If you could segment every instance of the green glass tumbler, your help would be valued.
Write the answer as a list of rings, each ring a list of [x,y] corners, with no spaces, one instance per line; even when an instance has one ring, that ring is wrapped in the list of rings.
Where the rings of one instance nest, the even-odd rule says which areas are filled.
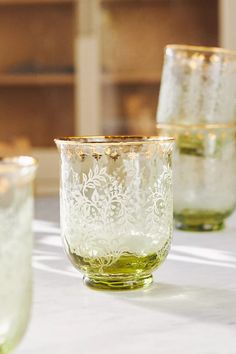
[[[193,231],[211,231],[223,229],[225,219],[232,214],[236,207],[236,125],[225,124],[205,125],[191,125],[191,126],[171,124],[158,124],[158,129],[162,134],[174,136],[176,140],[176,150],[174,156],[174,210],[175,226],[179,229]]]
[[[120,136],[116,137],[89,137],[63,138],[55,140],[61,154],[61,222],[62,236],[66,251],[73,265],[83,273],[86,284],[97,289],[122,290],[140,288],[147,286],[152,283],[152,272],[163,262],[167,255],[171,244],[173,211],[172,202],[172,161],[173,139],[157,137],[137,137]]]
[[[236,124],[236,103],[235,99],[236,93],[236,51],[232,51],[221,48],[206,47],[182,45],[168,45],[165,49],[165,53],[161,84],[159,101],[157,115],[157,123],[168,124],[196,125],[211,124]]]

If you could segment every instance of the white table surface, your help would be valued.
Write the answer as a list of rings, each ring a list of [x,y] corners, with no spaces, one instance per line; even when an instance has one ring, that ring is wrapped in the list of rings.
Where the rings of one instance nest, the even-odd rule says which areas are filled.
[[[43,198],[36,201],[35,234],[36,238],[33,261],[34,265],[34,298],[32,318],[26,335],[15,353],[22,354],[169,354],[236,354],[236,214],[228,220],[227,227],[223,232],[201,233],[175,232],[172,250],[165,262],[155,274],[155,283],[150,289],[115,293],[95,291],[88,288],[83,284],[81,275],[73,269],[63,252],[59,234],[59,207],[57,198]]]

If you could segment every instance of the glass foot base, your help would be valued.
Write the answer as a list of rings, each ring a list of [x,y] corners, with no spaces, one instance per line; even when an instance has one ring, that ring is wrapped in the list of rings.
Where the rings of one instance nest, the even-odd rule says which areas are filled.
[[[189,231],[216,231],[220,230],[224,228],[224,219],[231,214],[227,212],[224,213],[207,211],[184,210],[183,212],[174,214],[175,226],[177,229]]]
[[[151,274],[149,275],[143,276],[138,278],[130,279],[126,280],[125,278],[119,278],[99,277],[95,277],[89,276],[91,277],[84,276],[84,281],[87,286],[94,289],[101,290],[119,291],[128,290],[132,290],[136,289],[145,288],[151,285],[153,281],[153,278]]]

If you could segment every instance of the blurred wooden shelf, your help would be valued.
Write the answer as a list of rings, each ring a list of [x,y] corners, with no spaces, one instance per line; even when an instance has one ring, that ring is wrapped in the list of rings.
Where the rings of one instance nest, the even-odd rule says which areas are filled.
[[[136,72],[132,73],[103,73],[102,76],[102,81],[104,85],[110,85],[115,84],[119,85],[146,84],[157,84],[159,83],[161,78],[161,74],[156,72]]]
[[[115,4],[119,3],[120,6],[120,4],[131,3],[135,4],[140,3],[146,3],[155,2],[157,3],[164,0],[101,0],[102,3],[106,4],[110,4],[114,3]]]
[[[0,6],[3,5],[32,5],[49,4],[71,4],[75,3],[75,0],[0,0]]]
[[[73,85],[74,83],[74,75],[72,74],[0,74],[0,87],[3,86],[62,86]]]

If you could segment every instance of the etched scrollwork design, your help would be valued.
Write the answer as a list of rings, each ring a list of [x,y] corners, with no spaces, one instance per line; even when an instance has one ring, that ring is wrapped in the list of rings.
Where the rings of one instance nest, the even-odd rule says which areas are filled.
[[[162,251],[167,253],[170,244],[172,223],[171,167],[166,163],[162,161],[162,167],[158,173],[150,174],[152,169],[147,157],[141,165],[138,154],[129,156],[130,152],[124,157],[120,153],[119,160],[115,159],[112,163],[112,169],[109,169],[109,165],[103,163],[104,154],[98,159],[93,156],[94,152],[86,153],[91,163],[90,168],[78,171],[73,164],[68,164],[67,168],[62,177],[61,194],[62,225],[63,235],[71,252],[86,259],[95,259],[99,262],[101,271],[105,266],[109,266],[117,261],[121,255],[130,252],[138,254]],[[164,152],[168,156],[168,149]]]

